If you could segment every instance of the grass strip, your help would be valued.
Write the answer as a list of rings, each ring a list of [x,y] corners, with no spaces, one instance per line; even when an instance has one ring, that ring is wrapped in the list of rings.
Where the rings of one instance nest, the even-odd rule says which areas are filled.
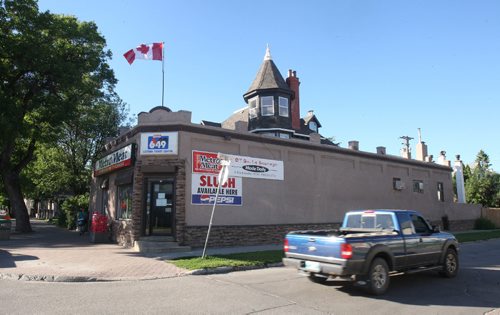
[[[167,261],[173,264],[180,268],[191,270],[204,269],[208,269],[220,267],[235,267],[258,266],[264,266],[268,264],[278,263],[281,262],[284,255],[282,250],[274,250],[270,251],[265,251],[241,253],[222,255],[207,256],[204,260],[199,257],[186,257]],[[491,239],[496,238],[500,238],[500,229],[495,230],[485,231],[459,232],[453,233],[460,243]]]
[[[460,232],[454,233],[455,236],[460,243],[467,242],[477,241],[482,240],[486,240],[496,238],[500,238],[500,229],[495,229],[497,230],[482,231],[464,232]]]
[[[221,255],[206,256],[204,260],[199,257],[194,257],[180,258],[173,260],[169,260],[168,262],[173,264],[180,268],[191,270],[215,268],[220,267],[231,267],[254,266],[263,266],[270,264],[281,262],[283,255],[283,250],[274,250],[270,251],[265,251],[241,253]]]

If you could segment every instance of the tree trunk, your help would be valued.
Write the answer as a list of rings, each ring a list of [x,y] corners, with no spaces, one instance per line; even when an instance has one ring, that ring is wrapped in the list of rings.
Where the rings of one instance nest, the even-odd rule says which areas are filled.
[[[31,226],[27,209],[24,200],[20,184],[20,175],[14,171],[8,170],[4,170],[2,173],[2,177],[5,189],[9,198],[11,207],[16,219],[16,226],[15,230],[18,232],[25,233],[32,232]]]

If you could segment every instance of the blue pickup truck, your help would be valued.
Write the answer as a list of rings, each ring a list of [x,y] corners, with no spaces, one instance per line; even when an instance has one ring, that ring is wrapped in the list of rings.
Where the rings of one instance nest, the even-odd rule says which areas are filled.
[[[442,276],[450,278],[458,274],[459,262],[458,256],[459,246],[457,240],[452,234],[441,232],[438,227],[431,227],[427,220],[416,211],[402,210],[360,210],[347,212],[341,228],[337,230],[294,231],[287,234],[284,243],[285,258],[282,259],[285,266],[294,267],[307,275],[311,281],[321,283],[330,279],[349,280],[367,289],[371,294],[378,295],[385,293],[389,286],[391,274],[410,273],[429,270],[437,270]]]

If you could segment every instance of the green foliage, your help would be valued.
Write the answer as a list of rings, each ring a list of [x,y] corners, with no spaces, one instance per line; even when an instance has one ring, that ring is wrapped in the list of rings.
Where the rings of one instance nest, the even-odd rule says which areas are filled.
[[[63,202],[61,206],[61,210],[62,210],[60,215],[64,217],[58,218],[58,225],[63,226],[65,225],[68,229],[76,229],[76,222],[77,212],[81,209],[88,209],[89,201],[89,194],[80,195],[68,198]]]
[[[466,197],[468,202],[480,204],[487,207],[496,207],[500,202],[500,176],[492,171],[490,168],[489,157],[482,149],[477,155],[474,167],[470,170],[470,174],[466,172],[467,178],[465,185]]]
[[[173,264],[180,268],[189,269],[187,270],[205,269],[221,267],[230,267],[253,266],[265,266],[269,264],[281,262],[283,255],[283,251],[279,250],[272,251],[267,251],[243,253],[224,255],[220,255],[208,256],[203,259],[200,257],[194,257],[184,258],[168,261],[168,262]]]
[[[43,166],[37,165],[33,171],[35,176],[45,170],[61,170],[57,163],[65,163],[64,173],[69,169],[76,178],[74,182],[67,180],[67,176],[58,177],[60,181],[70,183],[68,188],[77,193],[82,193],[84,184],[88,179],[88,159],[67,159],[76,153],[60,142],[69,135],[68,128],[78,133],[78,128],[85,125],[75,126],[72,122],[81,118],[82,113],[90,113],[101,104],[114,104],[120,100],[113,92],[116,80],[107,62],[111,57],[111,52],[105,49],[106,43],[93,22],[80,22],[75,17],[54,14],[48,12],[40,12],[36,0],[0,0],[0,74],[0,102],[2,109],[0,113],[0,174],[17,219],[16,230],[29,232],[31,230],[21,191],[20,174],[38,153],[58,156],[54,162],[41,159]],[[58,185],[64,187],[63,183],[51,182],[51,177],[34,184],[36,188],[32,188],[33,194],[48,194],[56,190]],[[47,145],[53,147],[60,146],[64,153],[57,150],[46,152]],[[86,137],[86,132],[75,138],[77,142]]]
[[[489,230],[496,229],[496,227],[494,223],[490,220],[487,218],[481,217],[483,218],[480,218],[476,219],[474,226],[474,229],[479,230]]]
[[[496,238],[500,238],[500,230],[491,230],[489,231],[483,231],[454,233],[455,236],[460,243],[467,242],[483,240],[486,240]]]

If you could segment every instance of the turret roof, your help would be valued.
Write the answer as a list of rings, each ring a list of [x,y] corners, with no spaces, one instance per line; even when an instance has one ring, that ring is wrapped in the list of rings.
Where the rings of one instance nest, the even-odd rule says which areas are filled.
[[[280,89],[292,92],[280,73],[277,67],[273,61],[268,47],[266,50],[266,54],[263,62],[253,82],[248,90],[244,95],[247,95],[254,91],[258,90],[269,89]]]

